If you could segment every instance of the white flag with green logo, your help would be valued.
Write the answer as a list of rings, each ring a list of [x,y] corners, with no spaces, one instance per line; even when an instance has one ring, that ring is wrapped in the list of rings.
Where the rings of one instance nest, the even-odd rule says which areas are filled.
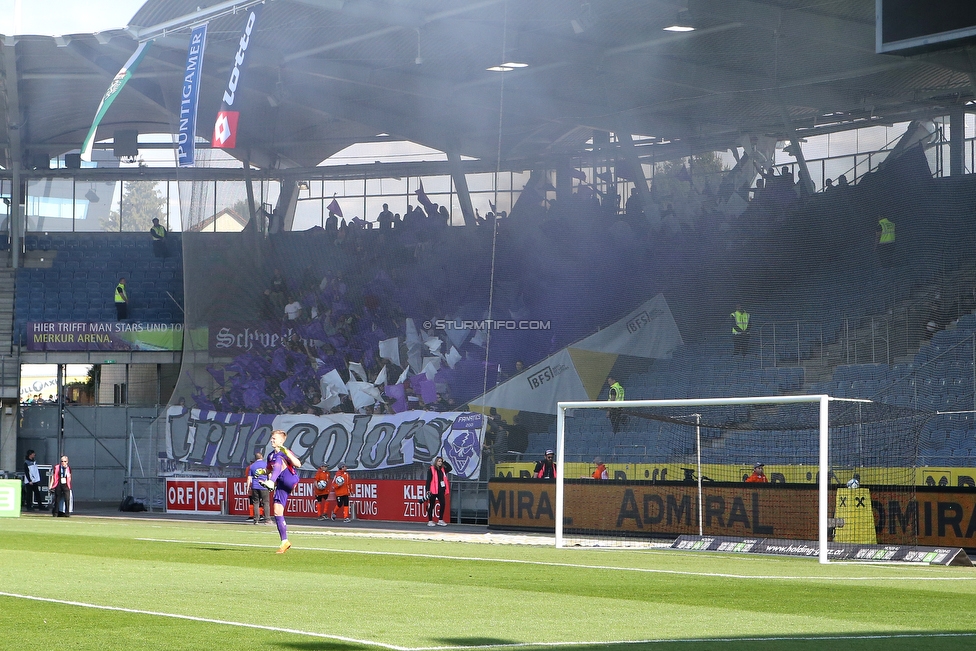
[[[100,103],[90,129],[82,145],[81,158],[85,161],[91,161],[92,152],[96,131],[102,119],[124,86],[131,77],[144,56],[151,41],[139,43],[136,50],[115,76],[105,93]]]

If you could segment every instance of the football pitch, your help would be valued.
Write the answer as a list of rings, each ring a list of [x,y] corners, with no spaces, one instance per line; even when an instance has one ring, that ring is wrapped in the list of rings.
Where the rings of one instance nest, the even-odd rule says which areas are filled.
[[[815,560],[681,552],[660,549],[600,550],[466,541],[507,539],[499,535],[458,536],[450,529],[404,534],[290,524],[291,551],[278,556],[275,527],[235,523],[87,517],[64,519],[36,516],[0,520],[0,649],[182,650],[483,649],[811,650],[820,649],[946,650],[976,648],[976,568],[851,564],[819,565]]]

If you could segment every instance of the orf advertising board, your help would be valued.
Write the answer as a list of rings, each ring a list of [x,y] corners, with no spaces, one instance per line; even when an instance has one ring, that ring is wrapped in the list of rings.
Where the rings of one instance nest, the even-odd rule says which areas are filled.
[[[181,513],[221,513],[222,505],[227,496],[227,480],[222,478],[218,479],[206,479],[167,479],[166,486],[166,512]]]

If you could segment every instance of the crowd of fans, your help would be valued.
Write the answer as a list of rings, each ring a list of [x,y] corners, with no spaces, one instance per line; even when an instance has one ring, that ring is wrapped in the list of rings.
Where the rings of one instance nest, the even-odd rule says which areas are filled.
[[[348,221],[332,208],[324,229],[269,237],[262,254],[267,265],[255,311],[262,322],[291,333],[283,347],[244,353],[225,366],[209,368],[217,389],[198,388],[192,398],[198,406],[225,411],[281,413],[336,411],[382,414],[408,407],[455,410],[503,378],[516,374],[515,362],[532,364],[615,320],[627,307],[665,290],[671,305],[694,300],[699,260],[736,267],[733,231],[752,223],[767,223],[770,212],[782,220],[816,198],[803,192],[789,167],[758,173],[754,190],[748,181],[737,191],[722,183],[715,191],[708,180],[696,184],[683,166],[673,176],[679,184],[667,194],[652,184],[647,193],[633,192],[623,206],[611,187],[578,182],[563,200],[544,200],[549,189],[544,182],[529,182],[510,217],[503,212],[476,215],[474,230],[450,228],[448,210],[422,197],[416,207],[408,205],[402,218],[385,204],[375,222],[355,218]],[[434,318],[486,319],[490,294],[494,318],[561,318],[545,333],[493,333],[490,362],[483,337],[469,336],[454,342],[450,332],[427,328],[419,336],[441,340],[440,359],[454,345],[461,359],[456,366],[439,363],[432,373],[408,362],[408,318],[419,324]],[[385,368],[378,398],[370,405],[356,404],[348,394],[331,406],[322,394],[322,377],[334,369],[350,382],[349,363],[361,364],[370,383]],[[725,274],[713,278],[715,295],[727,295],[737,280]],[[379,342],[398,337],[399,356],[379,357]],[[749,199],[744,209],[732,212],[733,194]],[[725,322],[725,302],[716,308],[715,324]],[[278,245],[275,238],[288,235],[294,236]]]

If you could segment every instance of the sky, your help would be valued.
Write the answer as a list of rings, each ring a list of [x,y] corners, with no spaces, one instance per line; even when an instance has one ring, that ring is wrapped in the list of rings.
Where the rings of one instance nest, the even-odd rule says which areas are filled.
[[[130,19],[146,0],[0,0],[0,34],[9,35],[59,35],[79,33],[91,33],[112,29],[120,29],[125,27]]]

